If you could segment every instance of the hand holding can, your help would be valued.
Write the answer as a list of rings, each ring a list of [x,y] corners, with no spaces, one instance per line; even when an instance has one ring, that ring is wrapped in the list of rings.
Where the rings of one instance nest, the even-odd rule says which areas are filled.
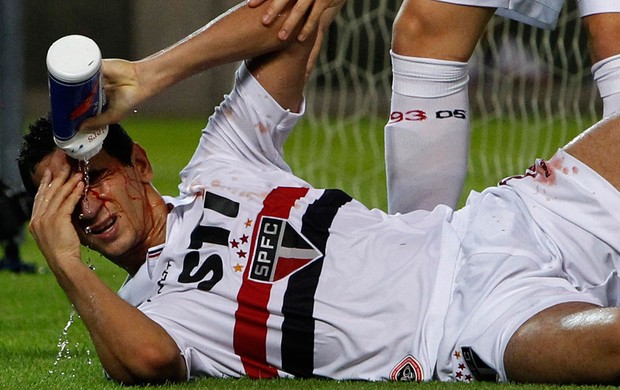
[[[88,160],[100,151],[104,140],[107,134],[107,127],[86,131],[78,131],[80,125],[86,118],[100,114],[105,103],[105,96],[102,89],[101,70],[102,57],[98,46],[92,39],[79,35],[70,35],[61,38],[52,44],[48,50],[47,57],[48,80],[53,130],[55,143],[72,158],[84,160]]]

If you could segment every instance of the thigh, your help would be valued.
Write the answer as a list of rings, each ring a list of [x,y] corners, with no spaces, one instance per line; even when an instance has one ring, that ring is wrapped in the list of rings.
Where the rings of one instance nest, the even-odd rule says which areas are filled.
[[[620,2],[616,1],[587,0],[577,0],[579,11],[581,16],[585,16],[589,15],[607,13],[616,13],[620,12]]]
[[[492,7],[497,8],[497,15],[541,28],[554,28],[565,0],[482,0],[478,1],[474,0],[437,0],[442,2],[483,7]]]
[[[615,6],[615,10],[610,10],[606,12],[598,12],[593,7],[585,9],[580,9],[587,14],[582,17],[588,33],[589,45],[592,63],[595,63],[609,57],[620,54],[620,42],[616,39],[610,39],[610,37],[617,37],[620,33],[620,2],[613,2],[613,6]]]
[[[600,384],[617,382],[620,362],[620,310],[616,308],[604,308],[586,303],[571,302],[559,304],[539,312],[519,327],[508,343],[504,356],[506,373],[509,380],[521,382],[552,383]]]
[[[495,380],[495,373],[498,381],[528,380],[522,377],[514,377],[515,369],[508,371],[505,365],[507,346],[522,326],[537,315],[559,305],[580,303],[584,307],[599,307],[607,304],[606,293],[614,295],[617,288],[614,282],[607,284],[608,277],[615,274],[614,262],[608,261],[601,265],[604,272],[589,273],[582,275],[578,273],[567,273],[567,263],[557,245],[532,219],[528,211],[523,209],[522,198],[503,186],[469,198],[467,208],[457,214],[456,218],[467,220],[467,232],[462,239],[462,257],[453,286],[454,290],[445,322],[445,329],[438,356],[437,371],[441,380],[459,380],[465,372],[460,368],[466,366],[476,380]],[[596,263],[592,258],[586,256],[577,258],[594,270]],[[564,358],[579,360],[577,349]],[[461,356],[475,356],[483,364],[478,364],[475,359],[462,361]],[[609,286],[601,292],[598,285]],[[532,348],[531,354],[539,354],[536,350]],[[532,342],[533,348],[539,344]],[[484,367],[484,372],[476,369]]]

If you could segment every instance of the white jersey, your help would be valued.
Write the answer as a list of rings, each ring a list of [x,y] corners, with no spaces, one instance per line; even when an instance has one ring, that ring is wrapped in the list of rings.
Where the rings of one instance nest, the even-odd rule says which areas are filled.
[[[299,115],[282,110],[242,65],[237,77],[235,90],[224,101],[208,123],[194,157],[182,172],[181,197],[165,199],[175,207],[168,216],[166,244],[150,250],[146,265],[121,288],[120,295],[162,326],[173,338],[185,357],[190,376],[240,377],[245,375],[255,378],[280,377],[321,377],[372,380],[428,380],[433,376],[443,321],[448,302],[455,256],[441,256],[442,242],[457,239],[448,226],[452,211],[446,207],[397,217],[367,208],[339,190],[318,190],[293,175],[282,159],[281,146]]]
[[[551,29],[555,27],[563,5],[565,0],[437,0],[443,2],[466,5],[497,8],[497,15],[501,16],[532,25],[538,27]],[[577,0],[579,9],[580,16],[584,16],[601,13],[620,12],[620,2],[609,0]]]
[[[166,243],[150,249],[144,266],[121,288],[120,295],[159,324],[173,337],[186,361],[189,377],[318,377],[371,380],[507,380],[503,365],[504,349],[517,328],[537,312],[562,302],[587,302],[599,305],[617,305],[620,294],[620,243],[616,236],[620,226],[620,194],[590,168],[560,150],[550,162],[540,161],[523,175],[504,181],[501,186],[470,195],[467,206],[456,212],[444,206],[402,215],[388,215],[379,210],[370,210],[341,191],[315,189],[292,173],[282,158],[282,145],[299,115],[283,111],[242,65],[234,89],[211,117],[192,160],[182,172],[181,197],[165,199],[174,206],[168,217]]]

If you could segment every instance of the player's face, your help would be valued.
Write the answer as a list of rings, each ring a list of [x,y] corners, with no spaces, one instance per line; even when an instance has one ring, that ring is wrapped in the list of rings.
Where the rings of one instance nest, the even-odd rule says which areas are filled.
[[[155,222],[155,216],[148,197],[152,172],[147,160],[148,169],[144,169],[143,153],[132,166],[126,166],[103,151],[90,160],[88,167],[88,185],[84,195],[74,211],[72,220],[82,244],[96,250],[122,267],[133,268],[135,264],[127,264],[126,261],[144,260],[144,255],[149,247],[161,243],[152,241],[161,237],[153,237]],[[39,163],[36,168],[34,177],[35,184],[39,182],[46,167],[53,173],[59,172],[63,165],[70,165],[73,172],[81,169],[77,161],[68,158],[58,149]],[[136,152],[134,147],[134,157]]]

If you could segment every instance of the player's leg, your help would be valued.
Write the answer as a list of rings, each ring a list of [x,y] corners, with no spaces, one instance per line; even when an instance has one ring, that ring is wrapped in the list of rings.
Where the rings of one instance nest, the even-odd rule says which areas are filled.
[[[616,308],[601,308],[587,303],[564,303],[542,311],[524,323],[512,337],[507,346],[504,357],[506,373],[509,381],[590,384],[618,383],[620,379],[620,310]]]
[[[504,358],[507,377],[511,380],[534,382],[590,383],[620,382],[620,308],[601,308],[581,303],[566,303],[545,310],[528,320],[513,336],[507,346]],[[620,116],[615,115],[604,119],[583,133],[563,148],[565,151],[588,166],[614,186],[620,192]],[[609,199],[611,191],[605,195],[599,192],[592,194],[604,202],[608,199],[607,206],[612,214],[615,210],[613,204],[618,199]],[[613,231],[613,222],[605,225]],[[586,262],[590,260],[585,258],[576,260]],[[570,250],[565,256],[575,255]],[[587,181],[580,184],[587,187]],[[592,217],[586,214],[583,218]],[[610,287],[610,295],[614,295]],[[597,218],[603,218],[600,214]]]
[[[564,150],[594,170],[611,184],[620,192],[620,115],[614,115],[599,122],[581,134],[573,141],[564,147]]]
[[[388,206],[391,213],[406,212],[416,209],[431,209],[440,203],[455,207],[461,193],[467,170],[469,131],[468,79],[467,62],[495,9],[460,5],[430,0],[405,0],[394,22],[392,44],[392,63],[394,76],[390,118],[385,130],[386,164],[388,188]]]
[[[615,112],[620,111],[620,41],[616,38],[620,36],[620,3],[611,1],[605,2],[594,0],[580,0],[578,3],[584,24],[588,32],[591,58],[593,63],[592,72],[603,101],[603,118]]]

